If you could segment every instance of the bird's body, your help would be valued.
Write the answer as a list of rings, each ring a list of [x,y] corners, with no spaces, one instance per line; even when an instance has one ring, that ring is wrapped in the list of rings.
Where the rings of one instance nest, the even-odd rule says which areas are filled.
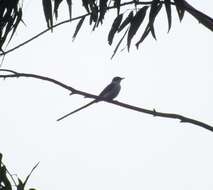
[[[114,77],[111,83],[103,89],[103,90],[99,95],[100,99],[103,100],[113,100],[119,93],[121,88],[120,83],[122,79],[123,79],[125,78],[118,77]],[[59,121],[67,117],[72,114],[77,112],[91,105],[100,101],[101,100],[97,99],[73,111],[68,114],[65,115],[57,120],[58,121]]]

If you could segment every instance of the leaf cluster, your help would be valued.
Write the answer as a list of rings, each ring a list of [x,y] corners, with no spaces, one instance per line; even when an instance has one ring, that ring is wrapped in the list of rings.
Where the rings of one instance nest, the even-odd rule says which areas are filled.
[[[184,0],[159,0],[145,1],[135,0],[131,1],[113,0],[82,0],[82,5],[85,9],[88,14],[81,17],[76,27],[73,37],[75,39],[82,25],[85,20],[85,17],[89,17],[89,21],[90,25],[93,25],[93,30],[102,24],[104,20],[106,14],[108,10],[113,9],[117,9],[117,15],[114,20],[108,35],[108,41],[109,45],[112,45],[115,34],[117,34],[126,29],[126,30],[117,45],[114,51],[113,57],[117,51],[122,42],[126,36],[127,42],[127,49],[130,50],[131,43],[134,36],[138,33],[139,29],[142,25],[145,25],[144,30],[141,36],[135,44],[137,48],[146,38],[150,34],[156,40],[156,35],[155,30],[154,23],[157,17],[162,10],[166,12],[166,19],[164,19],[168,21],[168,32],[170,31],[172,24],[172,7],[175,7],[177,13],[180,21],[182,21],[186,11],[190,13],[193,16],[201,23],[212,31],[213,31],[213,20],[209,17],[201,12],[197,10],[190,5]],[[54,13],[57,19],[59,4],[64,0],[43,0],[44,11],[48,27],[50,28],[53,26],[52,19],[52,7],[51,2],[55,3],[54,4]],[[134,5],[134,7],[129,10],[125,9],[124,12],[121,12],[121,8],[128,5]],[[67,3],[70,10],[72,5],[71,1],[67,0]],[[149,21],[145,24],[145,20]],[[144,18],[147,17],[147,19]]]
[[[54,15],[57,21],[58,15],[58,11],[59,7],[63,0],[42,0],[43,9],[47,25],[48,28],[52,28],[53,26],[53,17]],[[72,0],[66,0],[67,5],[68,7],[70,19],[72,18]]]
[[[43,9],[48,29],[52,31],[54,27],[61,25],[74,20],[79,20],[73,35],[73,40],[75,39],[87,17],[91,26],[93,31],[102,24],[103,24],[106,13],[113,9],[116,11],[116,14],[110,30],[108,34],[108,41],[109,45],[113,45],[113,40],[116,35],[122,35],[116,46],[112,58],[115,54],[126,37],[126,46],[129,51],[135,35],[140,36],[135,45],[138,48],[141,43],[150,35],[156,40],[156,34],[154,24],[160,12],[165,12],[165,19],[168,23],[168,33],[172,26],[172,17],[174,10],[177,14],[181,22],[186,12],[190,14],[201,24],[213,32],[213,19],[207,15],[196,9],[184,0],[150,0],[152,1],[139,0],[81,0],[82,6],[85,10],[85,14],[72,18],[72,13],[73,5],[72,0],[42,0]],[[19,0],[0,0],[0,50],[6,55],[7,52],[3,52],[2,47],[8,37],[8,34],[11,33],[9,41],[11,40],[22,18],[22,8],[18,5]],[[54,25],[53,21],[55,16],[56,22],[59,14],[59,8],[62,2],[66,2],[69,13],[69,20],[63,21],[60,23]],[[47,31],[43,31],[38,35],[20,45],[21,46],[37,37]],[[141,28],[143,28],[142,34],[139,32]],[[17,47],[12,49],[16,49],[19,45]]]
[[[168,22],[168,32],[170,31],[172,24],[172,7],[174,6],[178,15],[180,22],[182,20],[186,11],[192,15],[201,23],[213,32],[213,19],[209,17],[201,12],[197,10],[190,5],[184,0],[173,0],[175,1],[167,0],[162,1],[158,0],[153,0],[148,4],[144,2],[137,1],[135,4],[135,9],[130,11],[128,15],[125,17],[126,13],[120,14],[115,18],[108,35],[108,42],[110,46],[113,41],[114,37],[116,33],[120,33],[124,28],[127,28],[126,31],[118,43],[114,51],[113,57],[117,51],[122,41],[123,41],[126,35],[127,39],[127,47],[128,51],[129,51],[132,40],[136,33],[138,33],[139,29],[142,25],[145,25],[145,29],[138,40],[135,45],[138,49],[139,46],[145,39],[149,34],[156,40],[156,37],[154,23],[157,17],[162,10],[166,12],[166,18]],[[147,17],[148,22],[145,24],[145,17]]]
[[[17,27],[22,19],[22,9],[19,5],[19,0],[0,0],[0,51],[2,51],[3,53],[2,47],[9,35],[10,37],[8,43],[12,38],[17,28]]]
[[[31,171],[24,181],[19,178],[16,180],[18,181],[17,183],[13,176],[13,175],[10,174],[6,167],[3,163],[2,161],[2,157],[3,157],[1,153],[0,154],[0,189],[3,190],[10,190],[14,189],[11,187],[15,186],[16,190],[23,190],[27,189],[25,187],[28,180],[34,170],[38,165],[39,163],[36,164]],[[31,188],[31,189],[28,190],[36,190]]]

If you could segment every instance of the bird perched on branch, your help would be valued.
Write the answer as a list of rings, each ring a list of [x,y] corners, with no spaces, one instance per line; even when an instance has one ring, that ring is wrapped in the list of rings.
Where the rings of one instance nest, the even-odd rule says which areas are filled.
[[[99,95],[100,99],[96,99],[89,103],[69,113],[58,119],[57,121],[59,121],[69,116],[70,115],[75,113],[89,106],[102,100],[113,100],[119,93],[121,88],[120,84],[121,80],[125,79],[124,78],[118,77],[114,77],[110,84],[104,88],[104,89]]]

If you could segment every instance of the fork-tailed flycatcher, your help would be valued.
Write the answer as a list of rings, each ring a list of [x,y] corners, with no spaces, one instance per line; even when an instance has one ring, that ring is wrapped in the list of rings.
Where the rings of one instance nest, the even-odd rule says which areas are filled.
[[[110,84],[104,88],[104,89],[99,95],[99,97],[103,100],[113,100],[119,93],[121,88],[120,83],[122,79],[123,79],[125,78],[118,77],[114,77]],[[91,102],[71,112],[58,119],[57,121],[59,121],[67,117],[72,114],[77,112],[93,104],[94,103],[96,103],[100,101],[101,100],[96,99]]]

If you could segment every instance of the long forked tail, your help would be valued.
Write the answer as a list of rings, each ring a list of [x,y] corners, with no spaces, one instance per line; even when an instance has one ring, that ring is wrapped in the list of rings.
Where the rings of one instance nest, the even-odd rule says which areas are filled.
[[[93,101],[75,110],[63,116],[56,120],[59,121],[71,115],[72,114],[73,114],[91,105],[92,105],[92,104],[97,102],[97,100],[93,100]]]

